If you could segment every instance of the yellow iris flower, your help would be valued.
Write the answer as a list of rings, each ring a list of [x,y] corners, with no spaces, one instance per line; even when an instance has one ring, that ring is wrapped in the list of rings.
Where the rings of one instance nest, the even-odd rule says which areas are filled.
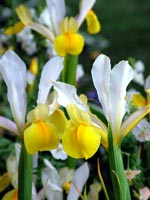
[[[60,28],[61,34],[55,37],[54,42],[54,48],[58,55],[63,56],[65,56],[67,54],[77,55],[80,54],[83,49],[84,43],[84,39],[82,35],[78,33],[77,34],[78,26],[78,25],[76,21],[72,16],[70,19],[66,18],[60,23]]]
[[[31,124],[25,129],[24,134],[24,140],[26,148],[28,152],[28,153],[33,154],[37,152],[38,151],[42,151],[51,150],[57,148],[62,134],[65,128],[67,121],[62,111],[60,110],[55,111],[50,117],[49,114],[49,109],[48,105],[44,104],[39,104],[35,109],[28,113],[28,123],[26,124]],[[58,118],[57,119],[57,120],[54,119]]]
[[[92,124],[92,122],[88,113],[79,109],[78,109],[76,105],[68,105],[66,108],[70,117],[70,121],[69,121],[68,125],[65,130],[62,139],[62,144],[67,154],[74,158],[83,158],[87,159],[91,157],[95,154],[98,149],[100,145],[101,137],[101,129],[100,129]]]
[[[18,6],[16,10],[18,16],[22,23],[26,26],[27,26],[41,34],[45,37],[51,41],[57,54],[60,56],[65,56],[66,54],[77,55],[81,53],[83,49],[84,45],[84,39],[82,35],[76,32],[79,30],[79,29],[84,19],[86,19],[88,28],[87,29],[90,34],[94,34],[99,32],[101,28],[100,22],[99,21],[96,15],[91,9],[93,6],[95,2],[94,0],[83,0],[81,2],[79,14],[74,18],[72,16],[69,20],[67,17],[65,19],[65,6],[64,1],[55,1],[55,3],[51,3],[47,1],[48,10],[49,10],[50,19],[50,23],[45,23],[45,19],[43,23],[50,27],[47,27],[41,24],[37,23],[32,20],[32,16],[30,10],[26,7],[22,5]]]

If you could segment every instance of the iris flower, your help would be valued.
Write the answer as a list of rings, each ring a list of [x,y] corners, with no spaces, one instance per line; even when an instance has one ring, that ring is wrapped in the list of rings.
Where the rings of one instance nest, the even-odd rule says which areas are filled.
[[[53,58],[45,64],[42,73],[39,85],[39,89],[37,101],[37,107],[27,114],[27,123],[25,123],[25,119],[27,103],[26,92],[26,67],[24,62],[12,51],[7,51],[4,55],[0,60],[0,72],[7,86],[7,95],[8,99],[11,109],[13,117],[15,122],[7,118],[0,116],[0,126],[16,134],[21,138],[24,139],[27,150],[30,154],[34,154],[37,150],[42,150],[52,149],[57,147],[59,142],[59,134],[57,134],[58,129],[56,127],[56,121],[55,124],[53,122],[57,115],[61,119],[64,127],[65,121],[64,116],[61,111],[56,108],[54,102],[48,106],[46,103],[50,88],[52,87],[52,83],[50,81],[51,78],[56,80],[59,76],[63,67],[63,62],[62,58],[58,57]],[[58,126],[62,131],[62,124],[59,122]]]
[[[126,100],[125,100],[127,84],[133,79],[134,71],[129,65],[127,61],[120,61],[111,71],[110,59],[106,56],[102,54],[95,61],[92,68],[92,76],[95,87],[97,91],[99,100],[102,106],[103,112],[109,124],[110,123],[113,135],[114,144],[118,147],[123,139],[136,125],[144,116],[150,112],[150,106],[149,104],[138,110],[133,113],[123,121],[123,118],[125,114],[125,110]],[[77,97],[76,87],[57,81],[53,81],[54,87],[58,94],[58,103],[66,108],[69,114],[70,118],[70,123],[66,130],[67,131],[63,134],[62,143],[66,152],[71,156],[76,158],[83,157],[88,158],[92,156],[96,151],[101,143],[105,148],[108,148],[108,129],[107,125],[90,112],[86,100],[85,96]]]
[[[63,0],[46,0],[47,5],[49,13],[49,21],[45,24],[49,26],[48,27],[41,24],[37,23],[32,20],[32,16],[29,9],[21,4],[16,10],[17,14],[21,21],[25,26],[27,26],[41,34],[49,40],[51,41],[57,54],[61,56],[65,56],[67,54],[76,55],[80,54],[83,48],[84,44],[84,39],[82,35],[78,33],[78,31],[81,25],[85,18],[86,18],[89,33],[94,34],[100,31],[100,24],[97,17],[93,11],[90,10],[93,6],[95,2],[95,0],[82,0],[80,6],[80,10],[78,16],[69,18],[65,16],[65,1]],[[42,12],[42,16],[45,16],[45,12],[46,13],[46,17],[45,21],[47,21],[47,11],[44,10],[44,15]]]
[[[106,128],[105,124],[101,123],[96,116],[91,113],[89,109],[86,101],[87,101],[86,97],[82,94],[79,98],[77,95],[75,87],[65,83],[56,81],[53,81],[54,87],[58,94],[58,103],[64,107],[65,107],[67,111],[70,118],[62,137],[62,144],[67,154],[74,158],[83,158],[87,159],[91,157],[95,154],[99,147],[101,142],[101,137],[103,134],[105,138],[105,132]],[[103,129],[98,125],[96,125],[100,123],[103,128]]]
[[[102,54],[102,55],[98,56],[98,57],[95,61],[92,68],[92,77],[94,85],[97,91],[98,97],[102,105],[103,112],[107,120],[111,127],[113,135],[113,139],[116,146],[119,146],[122,140],[136,125],[144,116],[150,112],[150,105],[148,105],[138,110],[133,113],[123,121],[123,118],[125,114],[125,110],[126,102],[125,98],[126,94],[126,89],[131,80],[133,79],[134,75],[134,71],[129,65],[127,61],[122,61],[117,64],[111,69],[110,59],[106,56]]]

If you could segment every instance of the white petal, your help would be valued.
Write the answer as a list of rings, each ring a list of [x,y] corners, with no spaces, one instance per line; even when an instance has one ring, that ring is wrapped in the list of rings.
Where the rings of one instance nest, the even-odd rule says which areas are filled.
[[[106,55],[101,54],[95,61],[93,64],[92,71],[91,70],[93,82],[95,87],[96,88],[99,100],[102,105],[103,111],[106,117],[108,118],[109,112],[109,106],[108,108],[109,102],[108,104],[109,98],[109,88],[110,74],[111,68],[110,61],[109,57],[105,56]]]
[[[46,0],[49,11],[50,19],[52,26],[52,28],[51,26],[53,32],[57,35],[59,34],[59,23],[64,19],[65,15],[65,1],[63,0]]]
[[[110,121],[113,134],[117,134],[120,128],[120,127],[122,120],[123,117],[125,113],[125,103],[126,89],[130,81],[133,79],[134,73],[133,69],[130,66],[127,61],[122,61],[115,65],[111,72],[110,79],[110,84],[109,99],[110,117]]]
[[[46,189],[46,194],[47,198],[51,200],[52,199],[61,200],[62,198],[62,190],[59,177],[57,170],[54,167],[48,160],[44,159],[45,164],[49,167],[46,167],[42,172],[42,181],[43,185]]]
[[[86,112],[87,108],[86,105],[83,103],[77,95],[77,92],[75,87],[66,83],[57,81],[53,81],[54,89],[57,91],[58,95],[58,103],[61,105],[65,107],[70,104],[76,104],[78,108],[82,109],[80,110],[85,110]]]
[[[78,21],[78,26],[80,27],[86,16],[88,12],[93,6],[96,1],[97,0],[82,0],[81,2],[79,15],[76,17],[77,23]]]
[[[6,52],[0,61],[0,71],[7,86],[7,92],[8,90],[7,97],[8,95],[8,100],[10,104],[13,116],[18,128],[21,132],[23,131],[23,127],[25,118],[26,108],[26,90],[25,92],[26,84],[26,68],[25,63],[12,51],[10,50]]]
[[[70,190],[68,195],[67,200],[77,200],[79,196],[79,190],[80,192],[81,193],[86,182],[89,176],[89,168],[87,162],[86,162],[75,171],[75,175],[72,181]]]
[[[51,59],[44,65],[43,70],[41,76],[39,87],[38,97],[37,101],[38,105],[40,103],[46,103],[46,102],[48,95],[50,88],[51,90],[52,84],[51,80],[56,80],[58,79],[63,68],[63,59],[57,56]]]
[[[12,133],[18,134],[17,131],[18,133],[17,128],[17,127],[15,123],[7,118],[6,118],[2,116],[0,116],[0,127],[1,127],[8,130],[9,131],[14,132]]]
[[[146,79],[145,86],[144,87],[145,91],[150,92],[150,74]]]
[[[62,144],[60,142],[58,148],[50,151],[53,157],[58,160],[58,159],[62,160],[66,160],[68,156],[67,155],[63,148]]]

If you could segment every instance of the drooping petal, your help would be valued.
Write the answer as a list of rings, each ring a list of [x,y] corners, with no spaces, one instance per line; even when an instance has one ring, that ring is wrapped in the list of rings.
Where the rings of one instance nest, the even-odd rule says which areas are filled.
[[[46,102],[48,95],[50,88],[51,90],[52,84],[51,80],[56,80],[58,79],[63,68],[63,59],[57,56],[51,59],[44,65],[39,85],[39,89],[37,102],[38,104],[41,103],[46,103]]]
[[[96,1],[97,0],[82,0],[80,5],[80,9],[79,14],[76,18],[76,19],[78,23],[78,27],[80,27],[82,23],[86,17],[86,16],[89,11],[90,9],[91,11],[91,9]]]
[[[93,64],[92,71],[91,70],[93,82],[95,87],[96,88],[99,100],[102,105],[103,111],[108,120],[109,117],[109,88],[110,82],[109,84],[110,78],[110,74],[111,68],[110,61],[109,57],[105,56],[106,55],[101,54],[95,61]]]
[[[55,36],[54,43],[54,48],[58,55],[61,56],[65,56],[66,54],[77,55],[81,53],[83,49],[84,45],[84,39],[82,35],[77,33],[72,33],[68,32],[68,33],[60,35],[59,34],[56,38]]]
[[[54,38],[54,35],[49,29],[42,25],[34,22],[32,20],[32,16],[30,10],[26,7],[22,5],[21,4],[18,8],[17,6],[16,12],[19,18],[24,25],[28,26],[32,29],[36,31],[44,36],[52,42]]]
[[[83,110],[87,111],[87,106],[83,103],[79,97],[78,98],[77,92],[75,87],[66,83],[61,82],[57,81],[53,81],[54,89],[57,91],[58,95],[58,103],[63,106],[65,107],[69,104],[76,104],[78,108],[81,108],[79,109]]]
[[[54,125],[47,122],[44,122],[40,121],[38,122],[33,124],[27,128],[24,132],[24,139],[26,148],[29,154],[34,154],[38,151],[44,151],[51,150],[57,148],[57,147],[59,143],[59,138],[56,131]]]
[[[57,36],[59,33],[59,23],[64,19],[65,15],[65,1],[63,0],[46,0],[49,11],[50,18],[51,24],[52,25],[51,29]]]
[[[25,63],[12,51],[10,50],[6,52],[0,61],[0,71],[7,86],[7,92],[8,90],[7,97],[8,95],[8,100],[10,104],[13,116],[19,130],[20,131],[22,132],[25,118],[26,108],[26,90],[25,92],[26,84],[26,68]]]
[[[125,113],[125,103],[126,89],[130,81],[133,79],[134,73],[133,69],[130,66],[127,61],[122,61],[115,65],[111,72],[110,77],[110,83],[109,100],[110,122],[112,130],[114,137],[119,133],[119,130],[121,125],[122,119]]]
[[[80,166],[75,172],[75,175],[73,179],[71,184],[71,188],[67,198],[67,200],[77,200],[82,192],[83,188],[85,184],[88,179],[89,175],[89,168],[87,162],[86,162]]]
[[[1,127],[7,130],[16,134],[18,134],[18,132],[17,127],[15,123],[9,119],[2,116],[0,116],[0,127]]]
[[[82,124],[77,127],[73,126],[70,122],[70,127],[69,125],[63,135],[62,140],[62,144],[67,154],[74,158],[83,158],[87,159],[91,157],[95,154],[98,149],[100,145],[101,134],[100,129],[97,128],[93,126],[83,125]]]
[[[117,145],[120,144],[120,143],[125,136],[134,128],[141,119],[149,113],[150,113],[150,107],[148,106],[146,106],[136,111],[129,116],[123,123],[120,130],[118,139],[117,144]]]

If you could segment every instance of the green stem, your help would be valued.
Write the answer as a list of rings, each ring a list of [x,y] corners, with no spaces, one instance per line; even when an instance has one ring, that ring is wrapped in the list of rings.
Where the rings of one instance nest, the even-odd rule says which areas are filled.
[[[131,199],[128,182],[126,176],[124,172],[124,169],[122,157],[120,149],[115,146],[113,141],[112,130],[111,132],[111,128],[109,125],[108,134],[108,139],[109,149],[108,147],[109,160],[110,170],[112,181],[114,191],[115,199],[118,200],[131,200]]]
[[[76,85],[76,73],[78,61],[78,56],[76,55],[66,55],[64,58],[64,68],[62,72],[62,76],[61,77],[63,82],[68,83],[72,85]]]
[[[22,143],[20,155],[19,166],[18,184],[18,200],[31,200],[32,198],[32,156],[27,153],[26,149],[24,144]]]

